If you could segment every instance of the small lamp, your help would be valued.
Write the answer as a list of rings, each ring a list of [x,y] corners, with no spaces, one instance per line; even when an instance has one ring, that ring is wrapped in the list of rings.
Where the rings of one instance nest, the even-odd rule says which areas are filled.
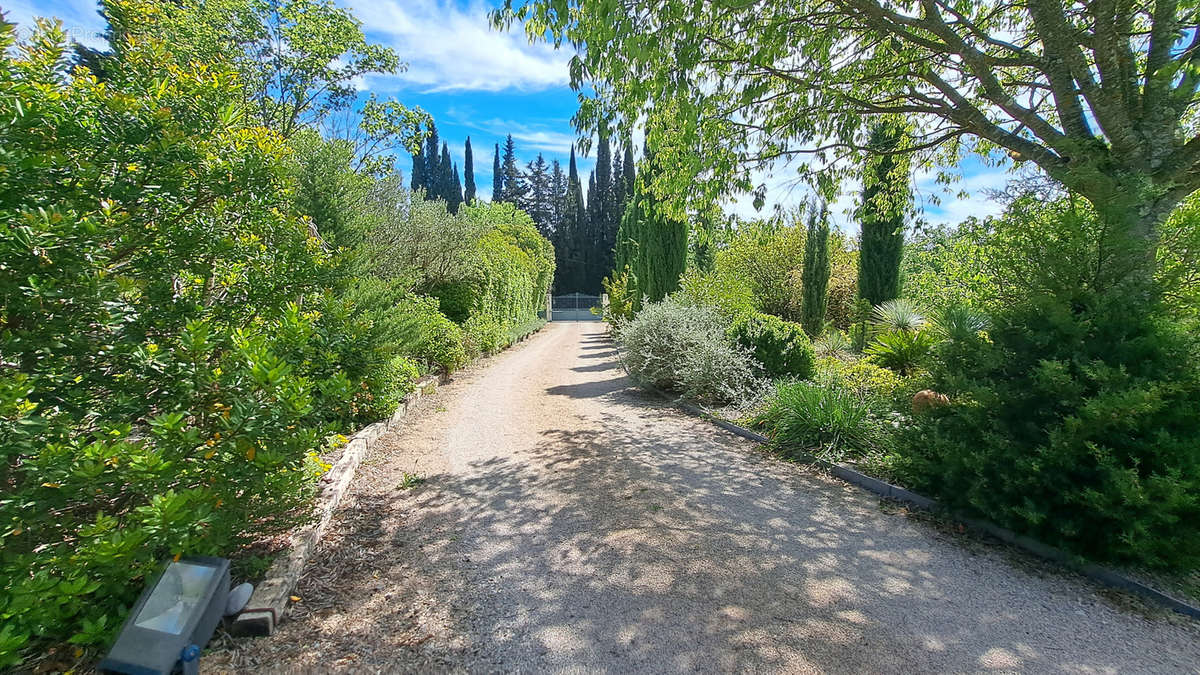
[[[168,675],[178,668],[186,675],[198,672],[198,659],[201,649],[206,645],[225,612],[230,591],[229,561],[223,558],[207,557],[190,557],[170,562],[156,581],[145,590],[133,608],[107,657],[97,667],[102,672],[147,675],[157,674]]]

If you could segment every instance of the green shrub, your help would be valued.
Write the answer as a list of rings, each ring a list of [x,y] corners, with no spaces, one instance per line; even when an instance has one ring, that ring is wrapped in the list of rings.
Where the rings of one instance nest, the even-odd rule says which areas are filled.
[[[696,307],[706,307],[715,309],[722,314],[726,321],[732,321],[741,316],[756,311],[754,294],[748,283],[742,278],[727,274],[719,274],[715,271],[706,272],[693,269],[688,271],[680,278],[680,290],[671,296],[679,303]]]
[[[728,325],[716,309],[688,306],[669,298],[663,302],[647,304],[622,331],[619,339],[626,352],[625,361],[632,377],[641,384],[678,392],[689,398],[704,402],[721,403],[740,400],[756,386],[754,362],[746,352],[732,345],[725,337]]]
[[[415,356],[424,360],[431,368],[435,367],[444,373],[449,374],[465,365],[470,359],[462,329],[440,313],[434,313],[426,316],[422,329],[422,338],[415,351]]]
[[[928,331],[891,330],[877,335],[864,351],[872,361],[884,367],[895,370],[902,374],[909,374],[926,363],[931,352],[938,340]]]
[[[970,347],[970,358],[938,359],[933,368],[934,388],[950,396],[952,404],[918,417],[904,435],[902,472],[913,486],[939,498],[949,505],[988,518],[1010,529],[1097,559],[1189,568],[1200,564],[1200,376],[1195,339],[1169,320],[1147,312],[1144,299],[1127,300],[1084,293],[1065,300],[1039,297],[996,315],[989,339],[977,338]]]
[[[505,327],[491,315],[474,315],[461,326],[468,344],[470,345],[469,350],[475,353],[486,354],[493,354],[501,350],[509,344],[508,333]]]
[[[800,381],[780,384],[764,410],[751,421],[754,425],[764,428],[784,455],[803,453],[816,454],[835,461],[849,454],[862,454],[877,449],[885,439],[880,421],[874,413],[871,401],[835,381],[821,383]]]
[[[877,413],[884,414],[896,409],[904,410],[903,404],[906,392],[911,398],[911,385],[907,384],[905,379],[894,372],[864,359],[845,361],[835,358],[819,359],[817,381],[842,387],[855,394],[859,399],[869,402]]]
[[[808,379],[813,372],[814,352],[812,344],[800,325],[767,314],[755,313],[738,319],[729,330],[729,336],[734,342],[750,352],[770,377],[793,377],[801,379]]]

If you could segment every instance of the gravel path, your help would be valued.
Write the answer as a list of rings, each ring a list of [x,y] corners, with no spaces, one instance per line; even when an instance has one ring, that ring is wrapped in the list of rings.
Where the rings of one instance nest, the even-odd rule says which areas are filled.
[[[1012,672],[1200,672],[1200,626],[1148,607],[996,546],[945,532],[819,473],[770,458],[745,441],[632,389],[598,323],[555,323],[527,342],[464,373],[420,404],[409,427],[392,433],[364,463],[322,549],[302,581],[290,618],[271,639],[223,641],[202,665],[208,671],[565,671]]]

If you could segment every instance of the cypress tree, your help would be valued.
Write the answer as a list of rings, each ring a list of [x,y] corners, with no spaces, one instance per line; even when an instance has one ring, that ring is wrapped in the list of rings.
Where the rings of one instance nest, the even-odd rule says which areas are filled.
[[[495,149],[493,165],[493,178],[492,203],[503,201],[503,178],[500,159],[499,144],[495,144]]]
[[[623,166],[626,194],[633,195],[636,177],[636,166],[633,155],[632,144],[627,138],[624,149],[624,157]]]
[[[907,134],[903,121],[892,119],[876,123],[872,128],[868,146],[870,152],[864,168],[862,201],[857,214],[860,223],[861,235],[858,277],[858,295],[875,306],[898,297],[900,293],[900,268],[903,249],[905,219],[910,207],[912,196],[910,181],[910,157],[906,154],[896,154],[904,149]]]
[[[830,274],[830,266],[828,250],[829,229],[827,208],[822,204],[819,208],[815,204],[810,206],[808,218],[804,265],[802,275],[802,292],[801,323],[806,333],[815,338],[823,332],[828,299],[827,291]]]
[[[562,230],[565,218],[567,194],[568,190],[567,179],[559,162],[556,158],[551,164],[551,217],[552,229],[558,237]]]
[[[444,174],[440,152],[442,144],[435,124],[431,120],[428,137],[425,144],[423,173],[424,177],[425,199],[432,200],[443,198],[440,188]]]
[[[558,267],[556,272],[558,279],[557,292],[577,291],[583,287],[583,273],[582,259],[584,247],[584,235],[587,225],[587,213],[583,190],[577,166],[574,145],[571,145],[567,181],[566,203],[563,218],[564,222],[563,227],[561,251],[558,255]]]
[[[644,298],[657,302],[678,288],[679,280],[687,265],[689,227],[687,222],[668,218],[650,189],[654,168],[652,157],[647,157],[644,164],[649,170],[635,180],[633,194],[621,221],[616,244],[616,268],[613,273],[619,275],[627,266],[630,274],[629,285],[634,308],[640,310]]]
[[[602,212],[603,199],[597,188],[596,171],[589,173],[586,210],[587,214],[585,227],[581,237],[580,261],[581,267],[581,290],[593,291],[597,288],[592,282],[599,283],[602,273],[608,269],[602,261],[600,249],[601,232],[604,228]]]
[[[453,164],[452,177],[449,195],[448,208],[451,213],[456,213],[464,202],[460,177],[457,164]]]
[[[420,151],[412,155],[412,173],[410,187],[411,190],[424,189],[425,183],[424,168],[425,164],[422,152]]]
[[[465,186],[463,192],[463,199],[465,203],[472,204],[476,198],[476,189],[473,164],[473,152],[469,135],[465,140],[464,177]]]
[[[458,207],[462,202],[461,183],[457,176],[457,168],[450,158],[448,145],[443,141],[440,164],[442,172],[438,184],[438,198],[446,202],[448,210],[452,213],[456,213]]]

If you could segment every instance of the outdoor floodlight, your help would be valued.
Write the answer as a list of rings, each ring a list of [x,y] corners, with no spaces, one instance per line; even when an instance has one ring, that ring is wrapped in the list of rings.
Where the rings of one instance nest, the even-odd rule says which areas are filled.
[[[138,599],[108,655],[97,667],[101,672],[120,673],[135,675],[168,675],[180,669],[186,675],[198,672],[198,658],[201,650],[208,642],[226,610],[230,587],[229,561],[223,558],[207,557],[191,557],[168,563],[162,574]]]

